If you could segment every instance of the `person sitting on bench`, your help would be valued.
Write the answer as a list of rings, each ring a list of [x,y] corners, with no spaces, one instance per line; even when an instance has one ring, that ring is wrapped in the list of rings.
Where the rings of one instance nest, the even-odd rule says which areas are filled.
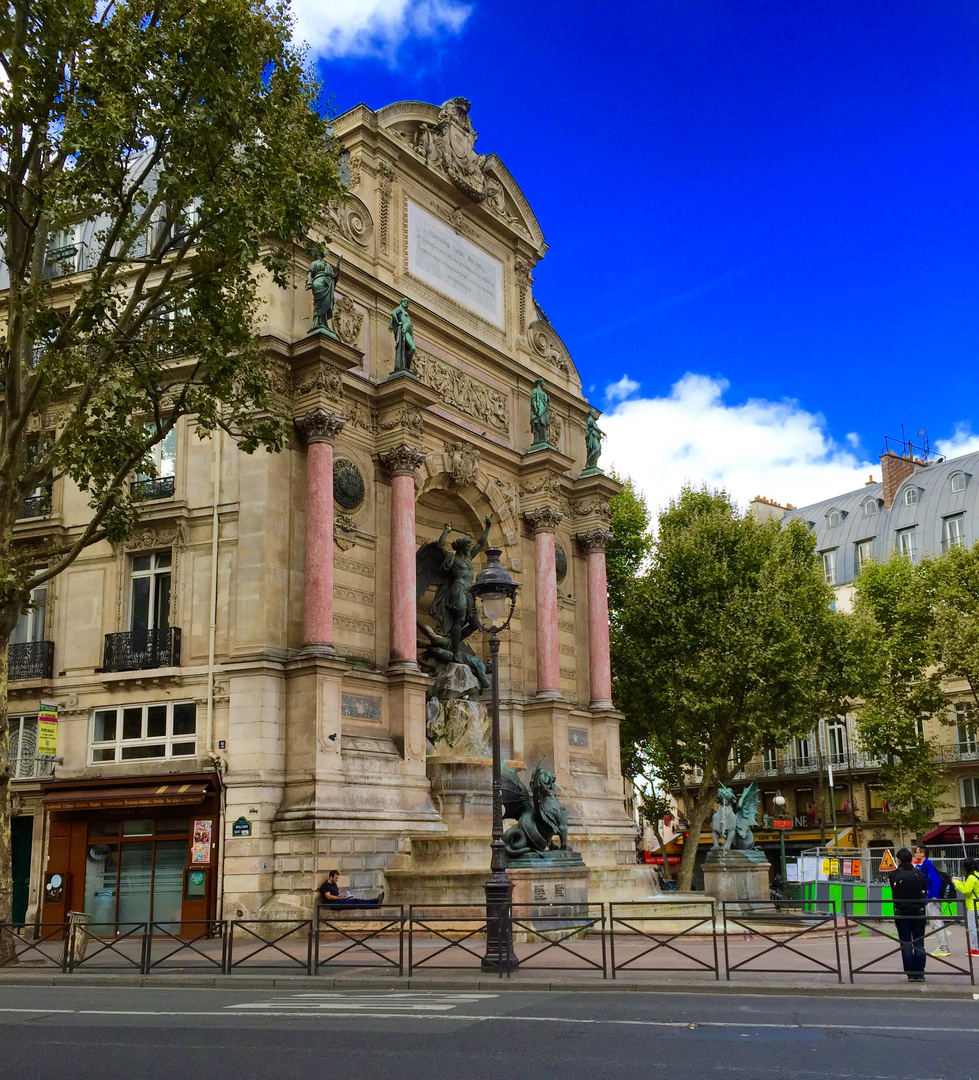
[[[319,889],[320,898],[323,903],[338,909],[354,907],[375,907],[379,905],[383,896],[372,899],[363,899],[357,898],[347,891],[341,891],[338,885],[339,870],[331,870]]]

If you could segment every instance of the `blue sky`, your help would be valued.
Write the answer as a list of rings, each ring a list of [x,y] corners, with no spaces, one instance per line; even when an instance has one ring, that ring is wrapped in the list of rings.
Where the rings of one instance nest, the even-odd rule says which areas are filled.
[[[687,480],[725,485],[742,501],[760,493],[798,505],[858,486],[873,471],[885,437],[926,430],[937,453],[979,448],[979,296],[979,5],[973,0],[672,0],[606,5],[488,0],[297,0],[298,36],[310,42],[339,112],[361,101],[375,108],[409,97],[438,103],[459,93],[470,98],[481,152],[498,152],[532,203],[551,249],[538,268],[535,294],[573,353],[589,397],[605,410],[609,460],[636,478],[656,506]]]

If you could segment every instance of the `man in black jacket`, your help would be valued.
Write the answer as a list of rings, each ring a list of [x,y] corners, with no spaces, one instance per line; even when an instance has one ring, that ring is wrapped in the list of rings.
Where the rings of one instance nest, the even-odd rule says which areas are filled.
[[[927,878],[913,864],[912,852],[905,846],[896,852],[899,865],[889,876],[892,893],[895,923],[901,946],[903,966],[910,982],[924,982],[926,957],[923,940],[925,933],[926,900],[928,888]]]

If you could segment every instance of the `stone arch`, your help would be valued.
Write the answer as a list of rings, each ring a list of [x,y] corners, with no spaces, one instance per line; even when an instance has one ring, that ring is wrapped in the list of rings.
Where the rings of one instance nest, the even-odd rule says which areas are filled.
[[[430,491],[444,489],[463,502],[481,519],[490,511],[499,522],[505,543],[500,545],[511,555],[519,552],[520,532],[516,515],[516,489],[507,490],[502,482],[489,476],[481,469],[477,468],[471,479],[467,478],[468,482],[459,483],[458,473],[454,472],[450,452],[428,456],[418,471],[416,483],[416,502]]]

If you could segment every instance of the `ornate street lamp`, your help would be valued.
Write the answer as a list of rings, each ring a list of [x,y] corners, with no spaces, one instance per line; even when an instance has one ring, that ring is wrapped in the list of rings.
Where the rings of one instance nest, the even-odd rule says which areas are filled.
[[[785,888],[787,871],[784,830],[779,828],[779,832],[781,855],[781,876],[783,884],[783,889]],[[777,809],[780,816],[784,815],[784,811],[786,804],[786,800],[779,790],[773,800],[774,805]]]
[[[492,767],[492,832],[490,877],[485,886],[486,911],[487,915],[486,952],[481,965],[482,971],[509,972],[518,968],[518,961],[513,951],[511,914],[512,884],[506,872],[506,857],[503,836],[503,809],[501,775],[501,751],[499,705],[499,634],[508,628],[515,608],[518,585],[500,563],[501,548],[489,547],[486,551],[486,566],[477,575],[471,592],[479,607],[479,624],[482,631],[490,635],[491,677]]]

